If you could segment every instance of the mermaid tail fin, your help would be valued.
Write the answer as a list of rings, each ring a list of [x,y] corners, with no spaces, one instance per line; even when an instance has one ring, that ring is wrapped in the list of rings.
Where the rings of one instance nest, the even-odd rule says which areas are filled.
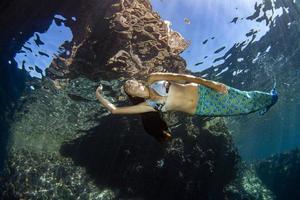
[[[278,100],[278,94],[275,88],[276,84],[276,83],[275,81],[274,87],[271,91],[270,93],[272,97],[271,104],[269,105],[259,112],[260,115],[264,115]]]

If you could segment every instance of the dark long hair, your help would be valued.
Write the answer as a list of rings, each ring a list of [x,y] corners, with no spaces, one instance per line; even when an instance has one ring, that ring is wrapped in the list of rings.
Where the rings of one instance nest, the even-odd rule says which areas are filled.
[[[157,140],[158,142],[163,143],[165,142],[171,138],[171,133],[169,128],[167,124],[164,120],[159,112],[146,112],[148,113],[144,113],[140,114],[142,121],[143,126],[146,132]],[[130,101],[135,105],[141,103],[145,101],[145,99],[140,97],[133,97],[126,92],[126,90],[124,90],[124,91],[129,98]]]

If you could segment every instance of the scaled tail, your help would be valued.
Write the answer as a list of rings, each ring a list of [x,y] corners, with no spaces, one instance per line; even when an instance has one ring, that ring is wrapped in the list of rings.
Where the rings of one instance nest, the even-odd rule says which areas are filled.
[[[272,97],[271,102],[272,103],[259,112],[260,115],[264,115],[278,100],[278,94],[275,87],[276,87],[276,80],[275,80],[273,88],[270,93]]]

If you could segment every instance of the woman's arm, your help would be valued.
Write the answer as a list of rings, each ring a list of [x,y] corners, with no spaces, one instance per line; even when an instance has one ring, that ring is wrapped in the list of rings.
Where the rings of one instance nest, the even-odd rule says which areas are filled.
[[[155,109],[147,105],[146,102],[141,103],[133,106],[117,107],[113,104],[103,97],[102,92],[102,88],[103,87],[99,86],[96,91],[96,96],[100,103],[105,107],[113,114],[136,114],[148,112],[156,111]]]
[[[228,92],[226,85],[214,81],[208,80],[198,77],[191,75],[184,74],[168,73],[164,73],[158,72],[156,73],[151,73],[148,78],[148,83],[150,84],[156,81],[163,80],[173,81],[180,82],[188,82],[200,84],[210,88],[216,90],[217,92],[224,93],[224,94]]]

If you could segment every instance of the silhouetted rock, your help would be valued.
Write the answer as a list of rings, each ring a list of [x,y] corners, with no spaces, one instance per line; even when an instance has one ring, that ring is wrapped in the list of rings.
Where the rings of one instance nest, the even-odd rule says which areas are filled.
[[[233,148],[229,138],[225,133],[214,134],[202,128],[199,133],[195,133],[189,136],[185,136],[186,128],[184,127],[173,129],[174,139],[164,147],[142,134],[141,125],[137,124],[138,120],[131,120],[125,121],[123,117],[110,116],[102,121],[100,125],[88,131],[86,135],[63,145],[61,149],[62,155],[72,158],[76,164],[85,167],[87,171],[95,180],[98,184],[120,189],[119,197],[129,197],[140,196],[146,199],[177,199],[224,198],[223,188],[227,184],[235,177],[236,170],[235,166],[239,160],[236,152]],[[130,133],[124,133],[124,127],[130,127]],[[112,129],[111,123],[121,125]]]
[[[274,194],[278,200],[286,200],[284,199],[296,200],[300,199],[299,183],[300,177],[300,150],[298,149],[292,151],[278,155],[275,155],[260,162],[256,165],[256,169],[258,176],[267,187],[274,192]]]

